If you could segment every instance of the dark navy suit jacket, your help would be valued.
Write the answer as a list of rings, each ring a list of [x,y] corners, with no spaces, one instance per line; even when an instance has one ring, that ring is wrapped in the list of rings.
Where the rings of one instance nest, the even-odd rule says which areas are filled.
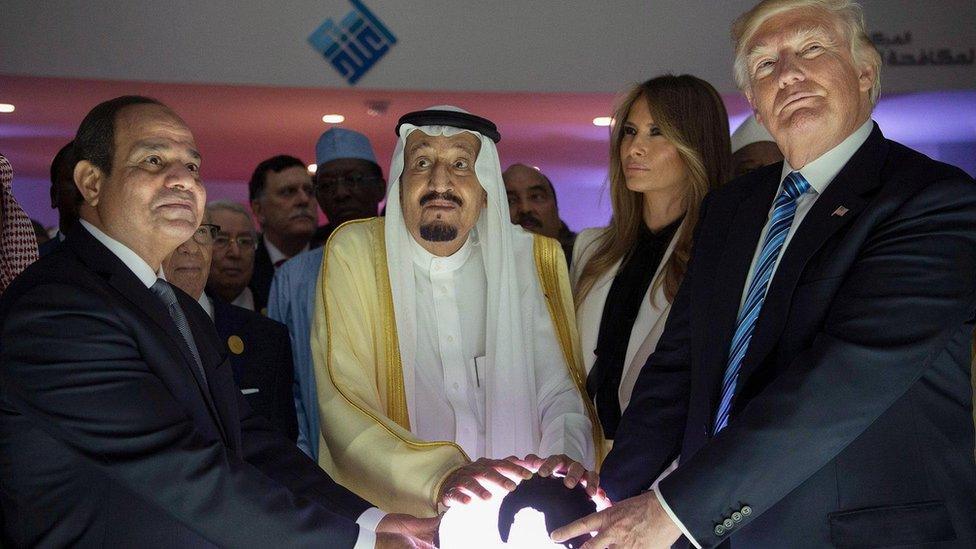
[[[262,314],[266,314],[271,284],[273,280],[275,269],[271,261],[270,256],[262,234],[258,239],[258,245],[256,250],[252,276],[248,285],[252,291],[256,311]]]
[[[81,226],[75,227],[59,250],[35,262],[6,290],[0,301],[0,496],[5,545],[17,547],[352,547],[359,533],[355,520],[370,505],[334,482],[264,418],[252,412],[238,388],[211,321],[193,299],[176,289],[192,330],[207,379],[203,380],[189,351],[164,306],[120,260]]]
[[[969,348],[976,311],[976,185],[967,174],[885,139],[877,127],[809,210],[780,260],[741,368],[729,426],[716,436],[712,430],[742,291],[761,230],[778,187],[782,164],[755,171],[712,193],[704,202],[689,266],[658,346],[643,368],[601,474],[601,484],[615,500],[643,491],[680,454],[680,467],[658,484],[663,498],[697,541],[709,548],[730,539],[733,547],[852,547],[883,546],[976,547],[976,493]]]
[[[267,419],[292,441],[296,441],[298,433],[297,417],[292,388],[294,371],[289,335],[285,325],[252,311],[226,303],[217,297],[209,295],[213,305],[215,326],[224,351],[230,360],[235,380],[252,410]],[[231,348],[230,339],[235,337],[234,346],[239,340],[241,347]]]

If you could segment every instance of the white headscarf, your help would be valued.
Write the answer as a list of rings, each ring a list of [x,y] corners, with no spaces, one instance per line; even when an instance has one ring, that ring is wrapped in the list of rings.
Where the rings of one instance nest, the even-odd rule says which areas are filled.
[[[487,207],[482,210],[476,226],[486,272],[487,286],[485,418],[487,456],[499,458],[511,455],[521,456],[538,451],[541,435],[534,363],[536,357],[562,357],[562,351],[554,334],[549,341],[525,340],[533,333],[531,319],[522,319],[520,298],[539,300],[534,305],[546,310],[545,298],[541,290],[520,295],[520,289],[535,281],[519,280],[528,272],[535,274],[532,251],[533,237],[510,222],[506,195],[496,145],[491,139],[474,131],[448,126],[416,126],[406,123],[401,126],[389,173],[385,233],[388,267],[395,313],[407,405],[410,417],[415,417],[415,360],[417,339],[416,294],[409,233],[404,222],[400,201],[400,179],[403,169],[405,144],[408,134],[418,129],[431,136],[452,136],[466,131],[479,138],[481,145],[475,164],[476,177],[487,194]],[[517,251],[528,249],[530,253],[520,259],[532,263],[531,271],[517,265]],[[452,106],[436,106],[427,110],[467,112]]]
[[[749,115],[733,133],[731,137],[731,152],[734,153],[748,145],[759,142],[775,142],[775,140],[765,127],[758,122],[754,115]]]

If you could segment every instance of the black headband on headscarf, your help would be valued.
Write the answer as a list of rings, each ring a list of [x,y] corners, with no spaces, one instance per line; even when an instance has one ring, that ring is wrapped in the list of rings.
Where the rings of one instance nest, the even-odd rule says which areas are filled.
[[[500,142],[500,135],[495,124],[485,118],[462,112],[443,110],[424,110],[407,113],[400,118],[394,132],[399,136],[400,127],[404,124],[411,124],[417,127],[430,126],[449,126],[476,132],[489,138],[495,143]]]

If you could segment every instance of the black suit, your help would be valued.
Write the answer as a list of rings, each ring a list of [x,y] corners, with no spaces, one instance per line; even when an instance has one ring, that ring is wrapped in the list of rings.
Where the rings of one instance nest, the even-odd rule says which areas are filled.
[[[15,546],[195,547],[352,546],[359,532],[354,520],[370,505],[336,484],[263,418],[253,413],[240,394],[209,318],[190,296],[175,290],[192,330],[206,377],[205,385],[175,325],[162,304],[124,264],[82,227],[77,225],[59,250],[35,263],[15,281],[0,300],[0,494],[6,543]]]
[[[293,392],[294,369],[289,335],[286,326],[255,312],[229,304],[214,296],[209,296],[213,306],[215,326],[222,345],[222,349],[229,357],[237,386],[248,393],[243,396],[251,409],[268,420],[292,441],[296,441],[298,434],[297,417]],[[240,348],[229,348],[230,338],[237,338],[234,345],[240,342]]]
[[[680,452],[681,466],[658,485],[661,495],[694,537],[707,548],[731,538],[732,545],[744,547],[792,547],[919,545],[930,547],[976,547],[976,466],[973,462],[969,346],[976,306],[976,187],[966,174],[885,139],[877,127],[812,206],[781,257],[741,368],[728,427],[714,437],[712,428],[743,288],[758,239],[778,187],[782,164],[760,169],[712,193],[704,202],[690,265],[655,353],[646,362],[601,475],[602,484],[615,500],[643,491]],[[734,524],[720,536],[716,527],[728,518]]]
[[[253,270],[251,279],[248,285],[252,291],[256,311],[262,314],[266,314],[271,284],[273,280],[275,268],[271,261],[270,256],[263,235],[259,235],[257,248],[255,252],[255,257]]]

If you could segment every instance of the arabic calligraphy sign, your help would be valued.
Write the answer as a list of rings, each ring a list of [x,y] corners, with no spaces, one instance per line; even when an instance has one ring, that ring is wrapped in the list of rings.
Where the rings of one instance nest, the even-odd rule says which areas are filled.
[[[385,55],[396,42],[396,38],[382,22],[359,0],[349,0],[354,8],[337,24],[330,17],[309,36],[308,41],[316,51],[320,52],[350,85],[354,85],[381,57]]]
[[[948,48],[910,48],[906,50],[905,46],[912,44],[912,31],[906,31],[899,35],[888,35],[882,32],[875,32],[871,34],[871,39],[881,55],[883,63],[888,66],[958,66],[973,65],[976,60],[976,48],[970,48],[966,51],[956,50]]]

